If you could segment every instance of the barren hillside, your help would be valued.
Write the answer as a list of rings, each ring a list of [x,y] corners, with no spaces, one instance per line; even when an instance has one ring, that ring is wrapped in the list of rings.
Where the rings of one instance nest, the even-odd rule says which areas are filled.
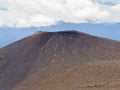
[[[0,90],[119,90],[120,86],[120,42],[96,37],[86,34],[75,31],[64,31],[62,32],[40,32],[36,34],[18,41],[1,49],[0,50]]]

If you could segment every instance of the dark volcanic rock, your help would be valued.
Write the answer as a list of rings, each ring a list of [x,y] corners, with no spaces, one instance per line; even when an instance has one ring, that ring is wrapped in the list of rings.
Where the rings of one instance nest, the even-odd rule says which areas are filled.
[[[62,32],[40,32],[32,36],[23,39],[12,44],[1,49],[0,50],[0,90],[79,90],[84,89],[84,90],[92,88],[103,88],[105,90],[112,87],[113,88],[119,88],[120,84],[120,51],[120,42],[115,41],[96,37],[75,31],[64,31]]]

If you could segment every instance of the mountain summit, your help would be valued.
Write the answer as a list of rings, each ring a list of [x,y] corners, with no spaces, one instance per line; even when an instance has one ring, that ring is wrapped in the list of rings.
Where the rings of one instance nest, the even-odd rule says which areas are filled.
[[[103,90],[109,89],[112,88],[115,90],[120,88],[120,42],[102,38],[97,37],[82,33],[75,31],[62,31],[60,32],[39,32],[33,35],[18,41],[12,44],[0,49],[0,90],[89,90],[93,89],[97,90],[101,88]]]

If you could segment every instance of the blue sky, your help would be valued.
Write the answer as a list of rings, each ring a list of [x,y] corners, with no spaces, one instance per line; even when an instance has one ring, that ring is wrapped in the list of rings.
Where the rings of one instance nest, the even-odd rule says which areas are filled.
[[[40,30],[45,31],[51,31],[70,30],[77,30],[98,36],[105,37],[115,40],[120,40],[120,13],[120,0],[0,0],[0,47],[3,47],[13,42],[23,38],[27,36],[31,35]]]
[[[91,0],[95,3],[98,3],[108,5],[116,5],[120,3],[120,0]]]
[[[1,7],[0,6],[0,11],[7,11],[9,9]]]

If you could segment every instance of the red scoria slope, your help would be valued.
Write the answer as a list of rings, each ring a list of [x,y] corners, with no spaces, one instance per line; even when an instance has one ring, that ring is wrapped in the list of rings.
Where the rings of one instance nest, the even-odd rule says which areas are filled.
[[[99,38],[75,31],[64,31],[62,32],[40,32],[36,34],[18,41],[10,45],[5,47],[0,50],[0,90],[92,90],[110,90],[108,89],[116,90],[120,88],[120,42],[107,39]]]

